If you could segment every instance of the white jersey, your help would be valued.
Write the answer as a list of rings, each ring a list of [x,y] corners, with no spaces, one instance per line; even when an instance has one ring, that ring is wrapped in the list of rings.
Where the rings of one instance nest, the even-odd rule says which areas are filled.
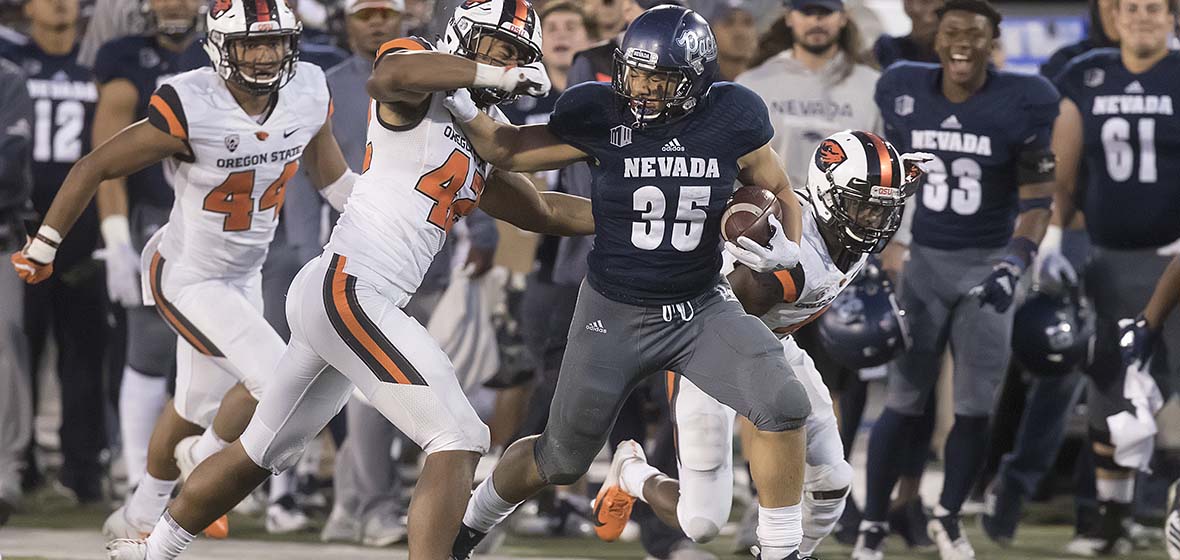
[[[414,125],[397,126],[385,123],[378,113],[378,103],[370,101],[367,141],[362,172],[324,251],[344,256],[346,273],[380,284],[392,285],[408,294],[415,292],[454,223],[476,208],[491,166],[476,155],[466,136],[443,105],[445,93],[434,93],[421,121]],[[398,49],[425,50],[430,46],[422,40],[402,38],[383,45],[379,55]],[[503,114],[493,106],[489,114],[498,121],[507,122]]]
[[[864,255],[845,272],[835,265],[819,229],[819,225],[808,201],[800,198],[803,213],[800,261],[796,268],[775,272],[783,290],[783,299],[760,318],[775,333],[780,336],[789,335],[821,315],[864,267],[868,257]],[[722,273],[727,274],[734,268],[734,258],[726,251]]]
[[[305,145],[320,131],[331,112],[331,101],[323,72],[313,64],[299,62],[292,80],[279,90],[276,104],[262,123],[241,108],[217,73],[210,66],[182,73],[165,80],[152,97],[149,106],[149,121],[160,129],[186,142],[193,157],[177,156],[167,161],[176,198],[159,245],[159,253],[171,263],[191,268],[210,278],[239,277],[259,272],[278,223],[287,181],[295,174]]]

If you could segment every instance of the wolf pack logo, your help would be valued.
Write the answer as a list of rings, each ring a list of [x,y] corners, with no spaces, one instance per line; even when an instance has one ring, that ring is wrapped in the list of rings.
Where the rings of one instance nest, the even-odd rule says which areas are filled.
[[[694,29],[689,29],[682,33],[675,41],[678,46],[684,48],[685,58],[689,64],[697,74],[702,74],[704,70],[704,62],[716,60],[717,56],[717,49],[716,42],[711,33],[700,33]]]
[[[223,14],[231,9],[232,5],[232,0],[215,0],[210,10],[210,15],[213,19],[217,19],[223,15]]]
[[[231,152],[235,151],[239,145],[240,140],[238,134],[231,134],[226,136],[224,140],[226,148]]]
[[[847,156],[845,152],[838,142],[829,139],[822,142],[819,148],[816,152],[816,165],[822,170],[827,171],[842,163],[847,160]]]

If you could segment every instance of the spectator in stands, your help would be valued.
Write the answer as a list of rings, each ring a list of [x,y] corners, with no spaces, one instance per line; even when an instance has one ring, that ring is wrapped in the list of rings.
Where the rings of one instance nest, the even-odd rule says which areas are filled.
[[[46,282],[25,288],[25,329],[30,342],[31,364],[38,364],[51,335],[58,348],[57,373],[60,380],[62,419],[60,434],[64,462],[58,477],[64,486],[72,491],[80,502],[94,502],[102,498],[101,482],[104,474],[99,455],[107,444],[104,416],[103,380],[107,317],[105,280],[101,265],[92,258],[99,239],[98,211],[92,202],[79,219],[75,234],[61,243],[55,265],[58,273]],[[35,211],[44,214],[72,165],[91,149],[91,126],[98,94],[90,71],[76,62],[79,49],[79,0],[30,0],[24,4],[31,40],[7,55],[25,69],[35,114],[32,151],[34,182],[32,198]]]
[[[88,67],[94,67],[99,48],[109,42],[125,36],[142,34],[149,31],[147,15],[143,9],[143,0],[96,0],[93,15],[88,23],[78,54],[78,63]]]
[[[4,525],[22,496],[21,475],[25,452],[31,438],[33,418],[27,343],[23,330],[23,311],[24,287],[18,277],[12,274],[0,274],[0,332],[0,526]],[[28,212],[29,197],[33,186],[30,166],[31,162],[33,105],[28,93],[25,76],[16,64],[0,58],[0,251],[6,254],[19,249],[26,242],[22,219]]]
[[[945,0],[903,0],[903,7],[906,14],[911,19],[912,29],[908,35],[897,37],[886,35],[881,35],[871,49],[878,66],[883,69],[899,60],[908,60],[924,62],[938,62],[938,58],[933,48],[934,39],[938,24],[936,12],[945,2]]]
[[[625,13],[632,0],[582,0],[581,4],[586,13],[595,24],[595,28],[591,30],[594,37],[603,40],[608,40],[623,31],[628,21],[636,16]]]
[[[758,41],[757,18],[752,8],[746,0],[722,0],[703,7],[703,13],[710,25],[716,37],[721,80],[732,81],[749,68],[758,52]]]

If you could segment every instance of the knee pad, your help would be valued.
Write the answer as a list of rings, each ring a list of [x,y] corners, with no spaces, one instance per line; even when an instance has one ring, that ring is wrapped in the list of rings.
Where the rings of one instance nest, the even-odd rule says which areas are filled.
[[[586,473],[597,451],[597,447],[593,452],[586,452],[575,445],[562,444],[560,448],[550,443],[550,439],[543,432],[534,444],[534,457],[540,476],[547,484],[560,486],[573,484]]]
[[[836,463],[807,467],[804,490],[805,500],[816,501],[843,500],[849,493],[854,476],[854,472],[850,464],[842,460]]]
[[[278,442],[277,434],[265,426],[256,414],[239,439],[247,456],[259,467],[268,470],[276,475],[292,467],[297,464],[302,455],[307,442],[300,444],[293,442]]]
[[[791,376],[775,390],[754,401],[761,405],[750,413],[749,419],[759,430],[770,432],[781,432],[794,430],[803,427],[811,413],[811,404],[805,388],[799,380]]]
[[[680,468],[697,471],[713,471],[723,466],[729,458],[727,452],[732,449],[732,426],[723,415],[712,413],[693,414],[677,418],[678,444],[677,450],[680,458]]]
[[[468,426],[457,426],[453,429],[438,433],[423,446],[423,451],[428,454],[445,451],[469,451],[476,452],[482,455],[486,453],[490,446],[490,430],[485,424],[477,421]]]

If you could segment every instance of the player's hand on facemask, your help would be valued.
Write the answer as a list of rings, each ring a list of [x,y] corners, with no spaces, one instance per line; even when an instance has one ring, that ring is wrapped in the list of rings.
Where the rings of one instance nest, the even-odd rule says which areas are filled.
[[[1002,260],[994,266],[992,271],[981,283],[970,290],[967,295],[977,298],[981,307],[985,305],[990,305],[999,313],[1005,312],[1012,304],[1014,299],[1016,286],[1018,282],[1021,271],[1017,265],[1007,260]]]
[[[1119,331],[1119,345],[1123,368],[1138,364],[1140,368],[1145,366],[1150,358],[1155,340],[1158,336],[1158,329],[1153,329],[1142,314],[1134,319],[1125,318],[1118,321]]]
[[[477,67],[473,86],[482,88],[487,87],[494,88],[515,95],[527,95],[538,97],[546,95],[552,86],[546,70],[542,63],[535,62],[521,66],[503,67],[480,64]]]
[[[456,119],[462,123],[467,123],[476,118],[480,111],[472,99],[470,93],[467,89],[458,89],[453,92],[444,99],[444,106]]]
[[[769,247],[764,246],[745,236],[738,237],[735,242],[725,242],[725,249],[734,256],[738,262],[755,271],[761,273],[793,268],[798,264],[800,257],[800,246],[786,237],[785,231],[780,222],[774,214],[769,214],[768,221],[772,228],[772,232],[769,242]]]

